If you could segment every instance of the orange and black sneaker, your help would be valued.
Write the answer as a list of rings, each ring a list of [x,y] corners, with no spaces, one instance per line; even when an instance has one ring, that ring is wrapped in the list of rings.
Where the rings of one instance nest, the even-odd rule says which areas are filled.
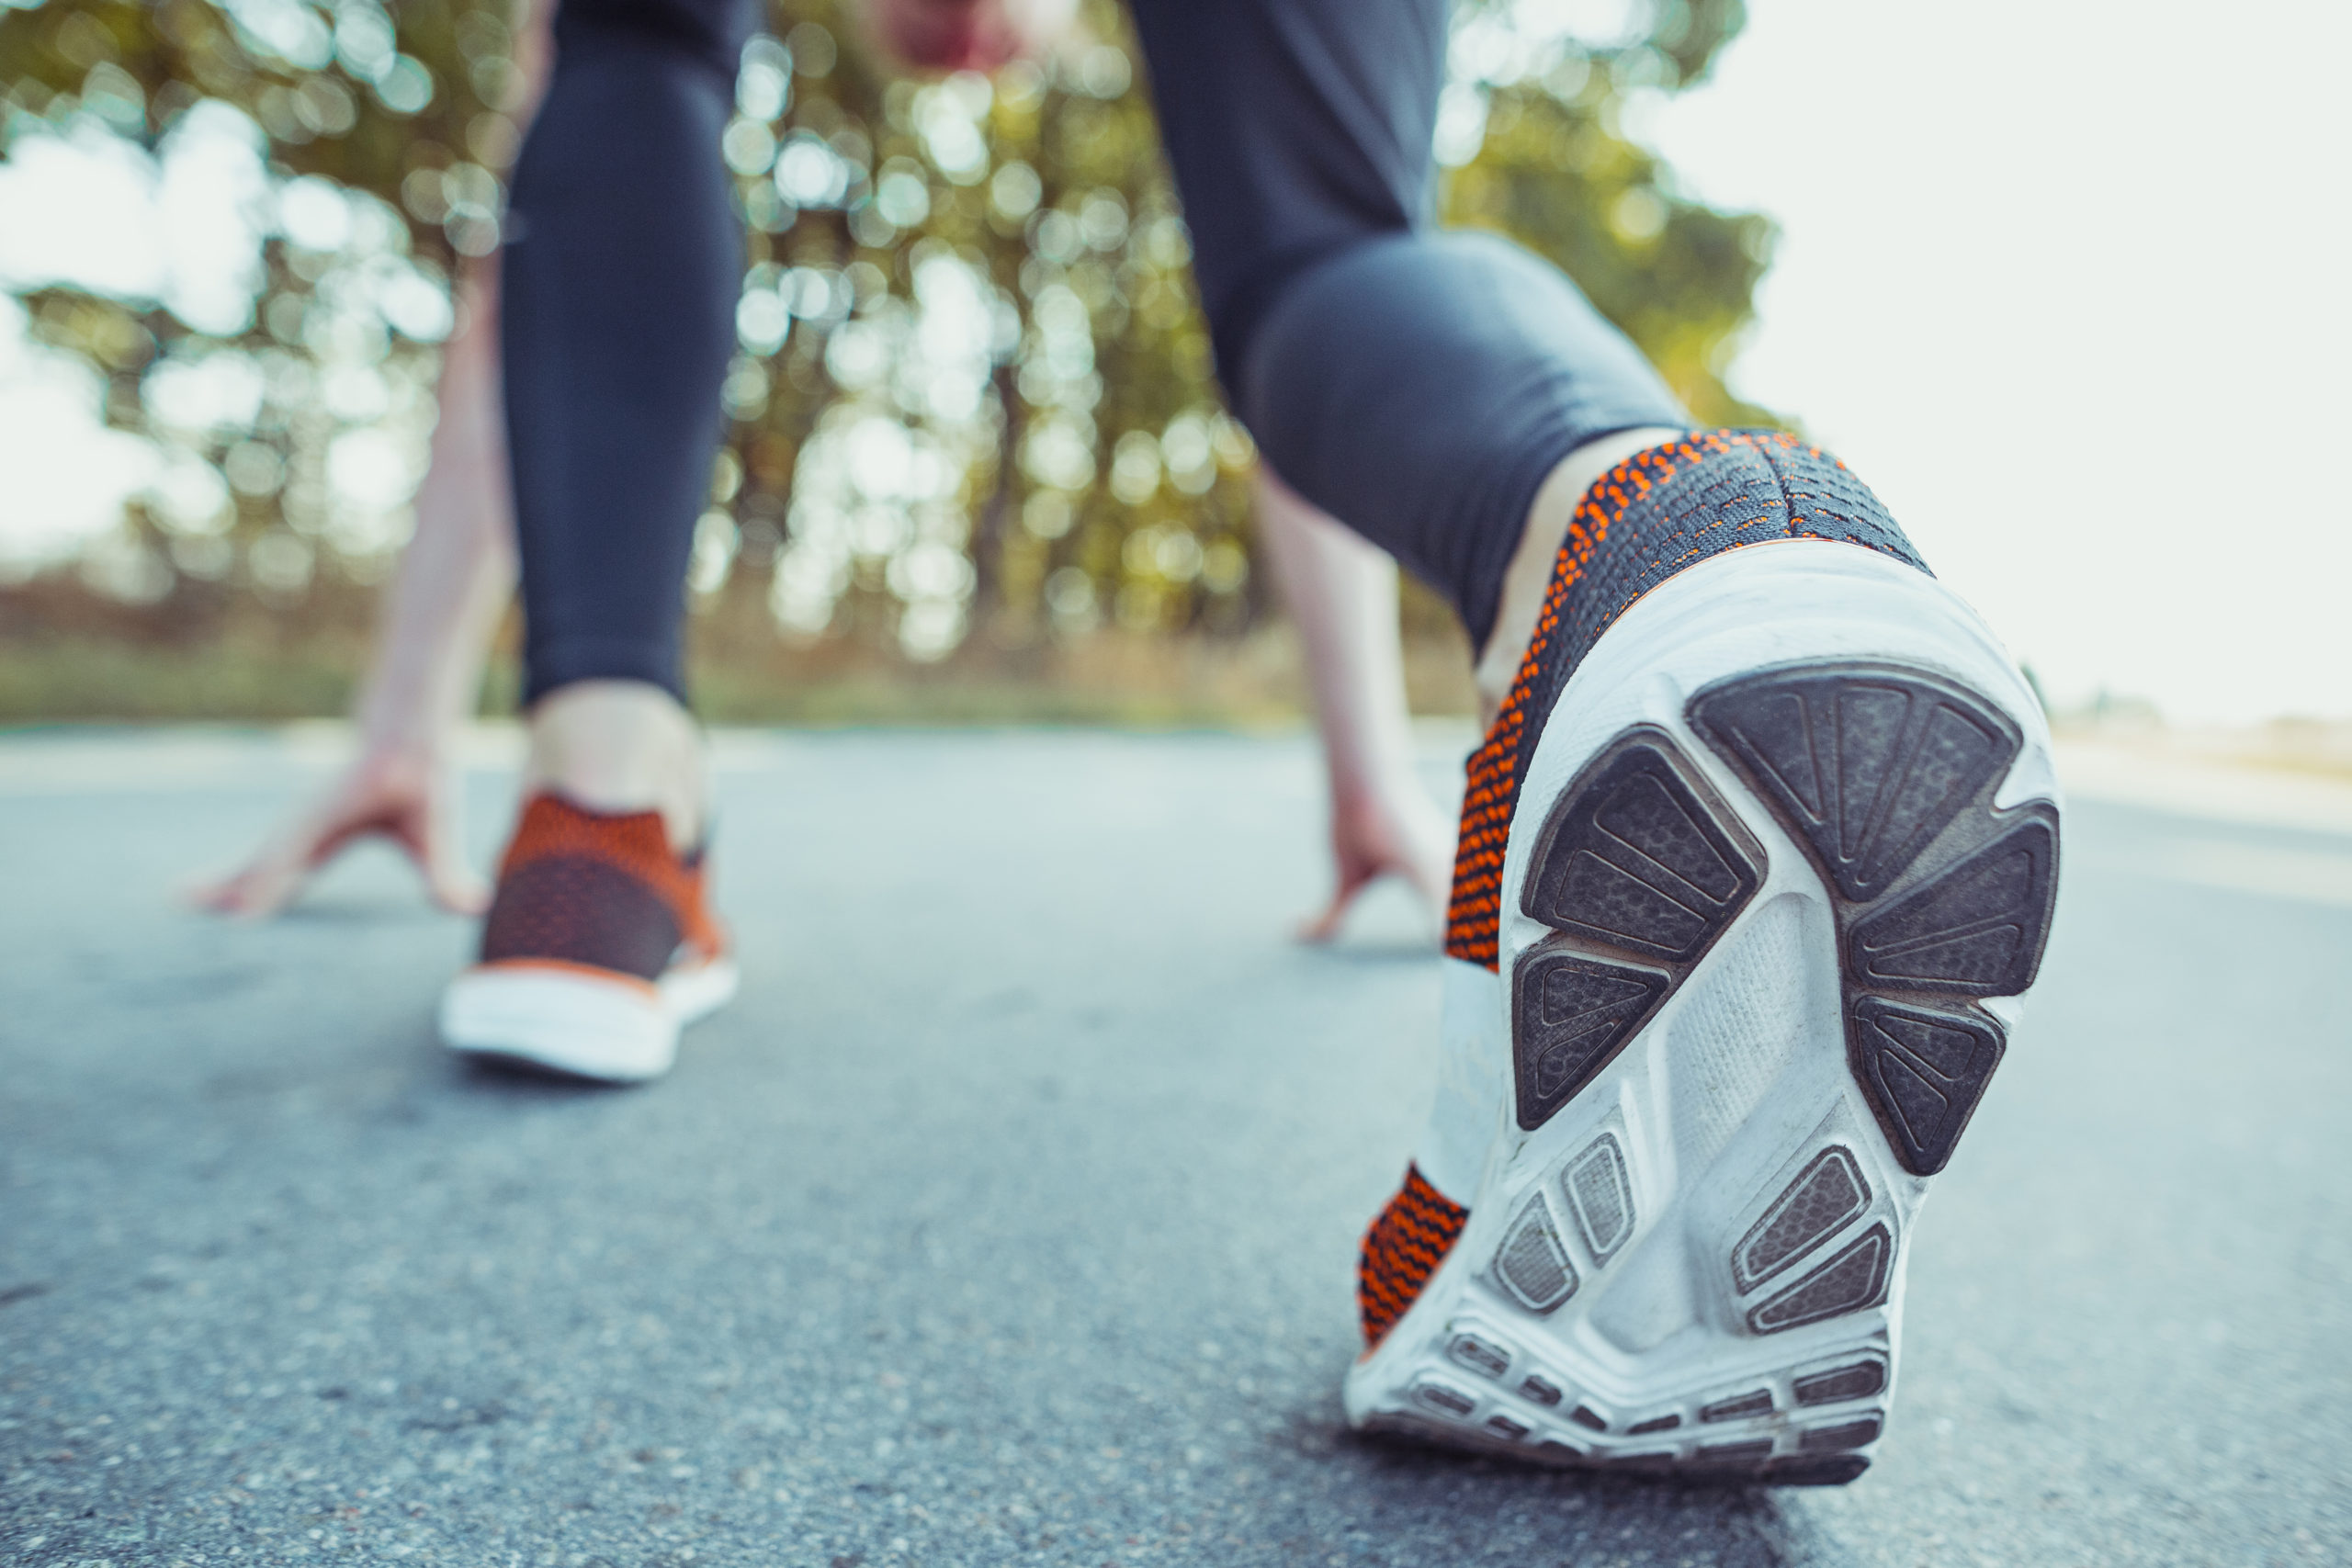
[[[502,863],[494,900],[484,925],[480,961],[451,982],[442,999],[439,1027],[452,1050],[601,1081],[635,1084],[659,1077],[673,1065],[680,1029],[722,1006],[736,991],[738,976],[723,930],[708,910],[706,852],[683,856],[672,850],[659,812],[599,813],[545,792],[530,798]]]
[[[1871,492],[1832,457],[1779,433],[1714,432],[1651,447],[1602,476],[1575,513],[1516,683],[1470,767],[1448,929],[1440,1092],[1405,1184],[1364,1236],[1359,1290],[1367,1348],[1345,1382],[1351,1422],[1546,1462],[1764,1483],[1840,1483],[1861,1473],[1883,1431],[1895,1375],[1905,1262],[1924,1196],[1975,1112],[2035,980],[2055,897],[2059,805],[2044,716],[2027,681],[1973,609],[1930,576]]]

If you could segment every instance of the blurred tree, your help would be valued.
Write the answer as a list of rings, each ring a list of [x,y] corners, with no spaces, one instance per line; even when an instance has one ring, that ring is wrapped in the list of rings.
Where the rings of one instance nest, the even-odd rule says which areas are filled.
[[[878,71],[834,0],[781,0],[745,58],[724,147],[750,234],[736,358],[725,388],[732,429],[695,541],[692,592],[715,622],[938,660],[978,630],[1004,649],[1114,624],[1136,632],[1240,631],[1263,610],[1247,551],[1248,437],[1221,409],[1187,269],[1188,252],[1123,12],[1089,0],[1080,32],[1046,62],[921,83]],[[20,158],[40,139],[132,142],[161,169],[158,192],[215,192],[231,241],[210,275],[168,276],[144,292],[68,276],[22,285],[36,333],[106,375],[110,422],[155,443],[163,465],[84,573],[119,598],[158,606],[188,591],[295,607],[334,581],[374,581],[400,543],[430,420],[435,347],[452,324],[451,276],[496,244],[504,171],[520,138],[509,9],[476,0],[0,0],[0,154]],[[1439,138],[1447,220],[1499,229],[1561,264],[1650,355],[1702,419],[1759,423],[1722,384],[1774,237],[1769,221],[1683,199],[1664,167],[1620,130],[1628,101],[1694,83],[1743,21],[1739,0],[1631,0],[1606,38],[1535,32],[1525,6],[1475,0],[1459,14]]]

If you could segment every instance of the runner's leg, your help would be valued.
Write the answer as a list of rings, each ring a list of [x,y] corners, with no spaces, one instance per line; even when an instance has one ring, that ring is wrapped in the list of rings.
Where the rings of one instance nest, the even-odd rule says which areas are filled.
[[[503,268],[505,385],[526,630],[525,694],[532,731],[525,807],[502,863],[477,962],[444,991],[440,1029],[453,1050],[608,1081],[642,1082],[671,1066],[681,1027],[727,1000],[736,982],[726,934],[708,908],[700,740],[684,705],[680,660],[685,569],[722,428],[719,400],[744,254],[718,143],[731,104],[738,52],[756,13],[742,0],[566,0],[558,15],[553,79],[518,164]]]
[[[1555,270],[1496,239],[1427,229],[1428,154],[1445,31],[1444,0],[1136,0],[1223,373],[1235,403],[1283,477],[1449,593],[1491,668],[1514,671],[1469,771],[1448,926],[1439,1095],[1405,1182],[1365,1235],[1358,1283],[1368,1350],[1346,1378],[1350,1419],[1564,1463],[1602,1461],[1799,1483],[1850,1481],[1883,1432],[1894,1364],[1903,1261],[1920,1198],[1966,1126],[2036,972],[2054,895],[2057,821],[2046,728],[2030,689],[1973,611],[1930,577],[1874,495],[1831,457],[1777,433],[1690,433],[1657,378]]]
[[[1137,0],[1136,14],[1154,82],[1163,136],[1184,201],[1221,376],[1241,415],[1278,470],[1304,497],[1367,536],[1450,598],[1477,647],[1492,632],[1510,561],[1544,481],[1572,452],[1600,437],[1644,427],[1683,428],[1688,417],[1641,355],[1555,268],[1494,235],[1438,232],[1431,228],[1432,149],[1450,4],[1437,0]]]
[[[504,267],[504,373],[526,614],[526,704],[577,681],[631,681],[684,697],[680,659],[684,575],[722,427],[718,391],[733,345],[732,313],[744,253],[718,143],[731,104],[736,59],[755,14],[742,0],[564,0],[557,17],[555,73],[516,167]]]

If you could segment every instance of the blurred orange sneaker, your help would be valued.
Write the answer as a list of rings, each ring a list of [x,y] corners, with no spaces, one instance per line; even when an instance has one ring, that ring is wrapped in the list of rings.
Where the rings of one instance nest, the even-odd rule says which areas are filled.
[[[708,909],[706,852],[682,856],[671,848],[659,812],[598,813],[544,792],[529,799],[500,869],[494,898],[484,925],[480,961],[451,982],[442,998],[439,1030],[454,1051],[609,1083],[641,1083],[664,1074],[674,1062],[680,1030],[731,999],[740,979],[724,931]]]
[[[2045,720],[2028,682],[1973,610],[1928,574],[1872,494],[1836,460],[1783,434],[1716,432],[1656,446],[1603,475],[1577,510],[1516,683],[1470,769],[1448,933],[1441,1080],[1432,1118],[1402,1188],[1364,1236],[1358,1290],[1367,1348],[1345,1382],[1351,1422],[1544,1462],[1755,1483],[1839,1483],[1862,1472],[1884,1429],[1896,1372],[1905,1264],[1925,1195],[1976,1111],[2037,974],[2056,891],[2059,805]]]

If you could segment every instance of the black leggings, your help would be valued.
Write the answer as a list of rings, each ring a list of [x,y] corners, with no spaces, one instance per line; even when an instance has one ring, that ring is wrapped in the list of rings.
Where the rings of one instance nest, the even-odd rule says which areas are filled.
[[[1504,573],[1538,487],[1563,456],[1591,438],[1640,425],[1685,425],[1688,417],[1639,353],[1555,269],[1501,239],[1430,228],[1431,141],[1442,73],[1449,0],[1132,0],[1193,247],[1221,378],[1237,412],[1283,479],[1445,593],[1476,644],[1490,629]],[[503,348],[526,622],[526,700],[583,678],[633,678],[679,692],[684,567],[722,425],[719,404],[743,255],[718,143],[729,108],[734,62],[755,14],[746,0],[561,0],[555,77],[517,165],[503,276]]]

